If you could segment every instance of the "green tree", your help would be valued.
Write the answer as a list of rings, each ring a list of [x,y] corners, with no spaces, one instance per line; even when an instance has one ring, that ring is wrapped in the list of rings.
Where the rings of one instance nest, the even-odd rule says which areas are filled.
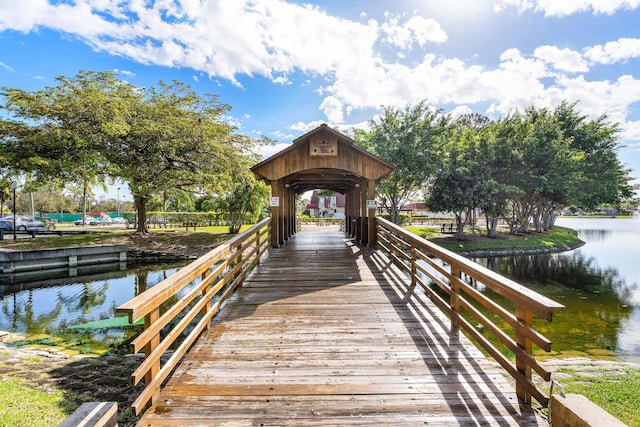
[[[107,139],[104,150],[112,165],[111,174],[129,183],[138,214],[137,232],[146,232],[146,203],[153,195],[172,189],[207,191],[221,193],[243,178],[248,172],[248,166],[253,159],[250,149],[256,142],[252,139],[235,134],[235,128],[223,120],[230,106],[218,102],[217,97],[211,96],[202,99],[187,86],[178,82],[168,86],[161,82],[158,89],[152,88],[140,91],[140,97],[132,99],[132,108],[126,114],[124,127],[116,127]]]
[[[138,88],[123,82],[115,73],[83,71],[73,78],[59,77],[57,86],[34,92],[3,88],[4,106],[13,118],[2,122],[2,143],[0,155],[16,170],[32,173],[40,183],[52,178],[67,182],[89,182],[96,177],[118,178],[128,183],[138,215],[137,232],[146,232],[146,204],[155,195],[171,189],[223,193],[248,173],[248,166],[254,159],[250,149],[255,146],[255,140],[236,134],[236,128],[223,121],[230,106],[219,102],[216,96],[201,97],[179,81],[170,85],[160,82],[157,88]]]
[[[487,193],[487,182],[488,170],[480,159],[482,154],[479,137],[474,128],[466,126],[459,121],[453,132],[451,132],[449,141],[444,145],[445,149],[440,169],[434,180],[433,185],[426,202],[431,210],[452,212],[455,216],[457,228],[455,237],[459,240],[464,239],[465,214],[483,202],[483,198]]]
[[[237,234],[246,221],[256,222],[264,208],[268,207],[268,200],[269,192],[266,186],[263,182],[257,182],[253,181],[244,183],[233,188],[224,196],[218,197],[215,210],[225,213],[229,222],[229,234]]]
[[[72,211],[75,207],[75,202],[73,198],[64,195],[61,190],[54,185],[45,185],[36,190],[33,194],[34,206],[35,211],[39,214],[41,218],[45,216],[46,213],[52,213],[64,211]]]
[[[609,117],[605,114],[594,120],[590,120],[585,116],[576,111],[576,103],[571,104],[565,101],[558,106],[553,112],[554,118],[558,123],[564,135],[571,140],[571,148],[581,153],[579,170],[580,174],[579,181],[572,192],[570,203],[588,209],[593,209],[603,204],[616,206],[633,195],[633,190],[630,184],[630,170],[623,166],[618,156],[619,142],[619,124],[609,122]]]
[[[402,111],[392,107],[384,107],[384,114],[378,119],[371,120],[371,131],[355,131],[355,143],[361,146],[394,166],[395,170],[388,179],[381,182],[376,190],[384,208],[390,215],[392,221],[398,224],[400,208],[422,189],[426,189],[439,168],[441,146],[450,127],[450,118],[441,112],[430,109],[425,100],[414,106],[409,105]]]
[[[37,91],[31,92],[15,88],[2,87],[1,95],[6,100],[2,106],[7,112],[10,118],[2,121],[2,142],[0,150],[10,161],[15,174],[26,174],[33,178],[29,181],[34,188],[54,180],[58,182],[90,182],[107,173],[106,162],[96,141],[96,135],[100,135],[104,119],[110,117],[110,113],[106,112],[104,106],[110,104],[110,94],[102,89],[106,87],[112,75],[108,73],[96,73],[82,72],[73,79],[57,77],[58,85]]]

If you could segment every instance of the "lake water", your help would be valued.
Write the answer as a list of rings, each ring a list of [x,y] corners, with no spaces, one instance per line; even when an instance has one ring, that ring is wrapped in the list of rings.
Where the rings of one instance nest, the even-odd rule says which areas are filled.
[[[565,311],[555,315],[552,324],[536,320],[536,328],[553,341],[553,357],[583,356],[615,359],[640,363],[640,219],[602,219],[560,218],[556,224],[575,229],[586,244],[579,249],[559,254],[477,259],[476,261],[565,305]],[[0,330],[23,333],[32,336],[55,333],[64,330],[66,326],[114,317],[116,307],[178,270],[180,266],[156,266],[97,274],[75,278],[52,279],[0,286]],[[537,351],[538,356],[546,355]]]
[[[116,265],[113,271],[77,277],[66,277],[26,282],[0,286],[0,330],[22,333],[30,336],[55,333],[64,330],[67,326],[105,319],[114,318],[115,308],[149,287],[153,286],[179,269],[179,265],[172,266],[150,266],[121,271]]]
[[[565,311],[554,315],[553,323],[537,322],[536,326],[553,341],[553,356],[582,356],[608,358],[640,363],[640,218],[626,219],[558,218],[557,225],[573,228],[586,244],[578,249],[558,254],[480,259],[476,261],[565,305]]]

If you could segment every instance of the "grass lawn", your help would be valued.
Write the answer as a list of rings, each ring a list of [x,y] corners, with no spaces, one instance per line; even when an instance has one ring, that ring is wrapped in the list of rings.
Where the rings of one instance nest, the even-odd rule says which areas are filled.
[[[522,235],[510,235],[507,230],[498,230],[498,238],[487,238],[485,228],[465,229],[464,240],[456,240],[453,235],[442,235],[438,227],[406,227],[407,230],[445,248],[456,252],[480,250],[523,249],[550,248],[572,248],[582,244],[576,232],[570,228],[555,226],[550,230],[544,233],[533,232]]]
[[[75,405],[69,406],[63,391],[54,389],[48,390],[39,390],[28,384],[23,379],[16,377],[3,377],[0,381],[0,426],[52,426],[57,425],[74,409]]]
[[[9,249],[23,249],[21,250],[100,245],[123,244],[133,247],[152,249],[156,248],[168,248],[177,245],[187,248],[207,247],[212,248],[231,238],[227,226],[217,226],[213,227],[201,227],[195,231],[173,228],[151,228],[149,235],[137,235],[134,230],[126,230],[114,228],[97,228],[81,234],[65,234],[61,236],[56,235],[33,238],[23,238],[16,240],[7,238],[0,242],[0,246]],[[242,232],[253,225],[242,226]]]
[[[640,395],[640,369],[624,368],[615,370],[607,369],[601,370],[595,369],[589,372],[578,372],[570,368],[562,368],[557,371],[564,377],[558,381],[564,386],[565,393],[581,394],[607,411],[629,426],[640,426],[640,407],[637,400]]]

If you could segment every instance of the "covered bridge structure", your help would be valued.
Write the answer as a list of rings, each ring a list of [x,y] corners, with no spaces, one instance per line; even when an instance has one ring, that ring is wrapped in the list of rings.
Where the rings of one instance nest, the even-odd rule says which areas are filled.
[[[279,247],[296,232],[296,210],[295,201],[296,195],[315,189],[324,189],[342,193],[346,197],[345,216],[345,232],[365,244],[375,245],[376,241],[375,221],[367,219],[374,217],[376,209],[375,200],[376,193],[375,188],[378,181],[389,176],[394,167],[376,156],[355,145],[353,139],[323,124],[293,141],[292,145],[251,168],[256,178],[265,181],[271,188],[272,228],[271,247]]]

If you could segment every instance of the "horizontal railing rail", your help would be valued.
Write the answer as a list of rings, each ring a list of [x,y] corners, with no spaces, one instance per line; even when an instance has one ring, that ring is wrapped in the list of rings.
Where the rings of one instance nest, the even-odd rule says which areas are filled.
[[[530,403],[532,397],[544,407],[548,406],[549,398],[540,391],[532,380],[532,371],[536,372],[546,381],[550,381],[552,375],[533,356],[533,343],[548,353],[551,349],[551,341],[533,328],[533,315],[550,322],[554,313],[564,310],[564,306],[474,262],[417,236],[382,218],[377,218],[378,245],[398,267],[410,275],[412,285],[420,285],[435,304],[450,317],[452,331],[463,330],[502,366],[516,382],[516,393],[523,402]],[[513,313],[479,290],[480,284],[510,301],[515,306]],[[489,334],[515,355],[515,364],[484,335]],[[487,316],[487,312],[499,317],[509,328],[501,328]],[[482,331],[473,324],[482,324]]]
[[[267,218],[242,233],[227,241],[159,283],[118,307],[115,312],[128,315],[131,324],[144,317],[144,330],[131,342],[131,352],[136,353],[144,349],[145,353],[144,360],[131,376],[132,384],[136,386],[144,377],[145,387],[132,406],[136,414],[140,413],[158,394],[163,383],[202,332],[207,329],[211,320],[223,303],[228,298],[260,261],[261,257],[270,247],[271,218]],[[168,359],[161,364],[161,358],[165,352],[178,345]],[[196,323],[183,340],[179,341],[192,323]],[[168,301],[176,301],[172,306]],[[177,295],[182,291],[185,295]]]

